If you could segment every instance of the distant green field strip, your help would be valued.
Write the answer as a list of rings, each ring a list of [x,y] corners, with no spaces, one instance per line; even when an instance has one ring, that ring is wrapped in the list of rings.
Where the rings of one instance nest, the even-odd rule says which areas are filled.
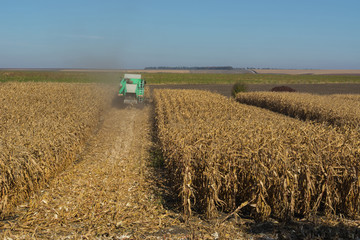
[[[27,81],[36,82],[68,82],[85,83],[100,82],[107,83],[120,82],[122,74],[121,73],[105,72],[73,72],[51,71],[0,71],[0,82],[14,81],[23,82],[29,82]]]
[[[360,75],[296,75],[274,74],[232,74],[190,73],[142,73],[143,78],[150,84],[231,84],[237,82],[242,82],[248,84],[269,84],[322,83],[360,83]],[[86,72],[76,71],[72,72],[56,71],[0,71],[0,82],[15,81],[51,82],[80,82],[87,83],[91,82],[114,83],[120,82],[123,73],[118,72]]]

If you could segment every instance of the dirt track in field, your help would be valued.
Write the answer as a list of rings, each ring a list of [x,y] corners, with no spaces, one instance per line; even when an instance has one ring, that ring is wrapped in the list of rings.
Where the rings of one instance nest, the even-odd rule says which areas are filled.
[[[294,89],[298,92],[302,92],[316,94],[360,94],[360,84],[352,83],[345,84],[338,83],[334,84],[285,84],[285,85],[290,87]],[[151,89],[161,89],[165,88],[176,89],[191,89],[206,90],[219,93],[226,96],[231,96],[232,84],[173,84],[168,84],[166,85],[151,85]],[[274,87],[279,86],[283,86],[284,84],[248,84],[248,91],[270,91]]]
[[[158,231],[172,225],[181,226],[180,221],[171,217],[162,206],[159,197],[155,195],[153,191],[155,185],[151,180],[149,168],[147,163],[149,156],[149,148],[151,144],[149,118],[149,106],[142,109],[131,108],[123,109],[113,107],[105,116],[102,124],[97,133],[91,138],[82,156],[79,156],[79,161],[58,176],[49,184],[48,188],[33,196],[30,202],[20,205],[15,213],[15,217],[0,222],[0,238],[10,237],[12,239],[104,239],[130,239],[161,235]],[[186,237],[182,232],[178,233],[178,237]]]

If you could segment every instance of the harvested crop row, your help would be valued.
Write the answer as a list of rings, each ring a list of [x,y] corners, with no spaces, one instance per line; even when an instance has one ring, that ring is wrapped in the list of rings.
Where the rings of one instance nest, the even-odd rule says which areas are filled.
[[[355,99],[360,99],[357,95],[334,95],[324,96],[308,94],[309,93],[285,93],[263,92],[250,92],[248,93],[240,93],[236,95],[236,100],[239,102],[264,108],[304,120],[310,120],[327,123],[341,127],[348,127],[359,128],[360,118],[360,101]]]
[[[16,204],[25,200],[33,193],[44,185],[50,178],[73,162],[84,147],[84,143],[97,125],[102,111],[110,104],[113,95],[109,94],[107,87],[93,84],[36,83],[2,83],[0,87],[0,183],[1,190],[0,195],[0,219],[8,215]]]
[[[271,215],[284,219],[291,217],[297,214],[308,216],[319,213],[326,214],[341,213],[352,217],[360,215],[360,180],[359,176],[360,138],[348,138],[331,127],[323,124],[313,124],[286,117],[263,109],[241,104],[214,93],[194,90],[155,90],[154,95],[157,132],[165,163],[174,186],[181,197],[185,214],[190,215],[193,209],[211,216],[219,210],[232,211],[240,206],[250,204],[245,208],[258,219],[264,219]]]

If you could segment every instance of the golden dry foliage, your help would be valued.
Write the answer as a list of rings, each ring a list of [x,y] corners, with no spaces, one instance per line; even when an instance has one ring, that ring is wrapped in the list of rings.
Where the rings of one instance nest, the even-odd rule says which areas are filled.
[[[354,101],[360,101],[360,94],[334,94],[330,96],[338,99],[344,99]]]
[[[271,92],[250,92],[246,93],[241,93],[237,94],[236,99],[239,102],[264,108],[304,120],[310,120],[332,124],[341,127],[354,127],[359,128],[360,118],[360,95],[330,95],[322,96],[305,93]]]
[[[144,90],[144,95],[145,99],[150,100],[151,96],[151,91],[149,86],[145,85]]]
[[[152,157],[149,151],[153,144],[151,140],[150,106],[145,106],[141,109],[133,108],[112,108],[103,115],[104,120],[98,131],[88,139],[86,148],[81,154],[82,161],[72,165],[52,179],[47,187],[42,190],[40,194],[34,194],[30,200],[19,205],[13,213],[15,217],[0,222],[0,239],[145,239],[215,239],[211,235],[215,232],[219,235],[219,239],[249,239],[246,233],[228,221],[218,224],[211,224],[194,217],[188,225],[182,221],[182,215],[163,207],[162,191],[158,189],[165,181],[155,173],[149,163]]]
[[[82,151],[85,142],[98,124],[101,113],[110,103],[113,96],[108,94],[107,87],[94,84],[41,83],[4,83],[0,84],[0,185],[1,189],[0,196],[0,219],[9,214],[15,205],[23,201],[40,188],[52,177],[64,169],[77,158],[78,154]]]
[[[190,216],[193,209],[206,213],[209,217],[215,214],[216,210],[233,211],[240,206],[248,205],[245,210],[252,213],[257,219],[264,219],[271,215],[283,219],[290,218],[297,214],[308,216],[320,213],[328,215],[339,213],[352,217],[358,217],[360,213],[360,180],[359,176],[360,140],[338,132],[333,127],[322,124],[315,124],[294,119],[263,109],[238,103],[221,95],[199,90],[154,90],[154,96],[158,136],[167,168],[174,186],[181,197],[185,213]]]

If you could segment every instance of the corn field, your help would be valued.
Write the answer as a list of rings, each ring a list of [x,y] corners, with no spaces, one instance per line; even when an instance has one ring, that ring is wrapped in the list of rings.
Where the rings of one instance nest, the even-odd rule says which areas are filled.
[[[330,96],[338,99],[342,99],[354,101],[360,101],[360,95],[358,94],[334,94]]]
[[[247,93],[241,93],[237,94],[236,99],[239,102],[264,108],[290,116],[305,120],[309,120],[326,123],[340,127],[344,127],[359,128],[360,118],[360,99],[359,95],[328,95],[326,96],[314,95],[306,93],[289,93],[285,92],[281,93],[271,92],[251,92]]]
[[[97,126],[101,113],[110,103],[113,96],[109,96],[107,87],[94,84],[39,83],[9,83],[0,84],[0,103],[1,107],[0,118],[0,184],[1,188],[0,197],[0,218],[6,217],[17,204],[27,199],[34,193],[43,187],[55,175],[64,169],[76,159],[85,146],[85,142]]]
[[[283,219],[288,219],[299,215],[308,217],[318,214],[328,215],[341,214],[350,217],[359,217],[360,213],[360,165],[360,139],[358,133],[349,129],[340,131],[335,127],[328,124],[302,121],[263,109],[238,103],[221,95],[204,91],[192,90],[155,90],[153,94],[155,106],[157,136],[167,169],[174,188],[181,198],[184,212],[189,217],[194,210],[210,217],[215,216],[220,211],[231,212],[243,207],[243,214],[249,214],[261,221],[271,216]],[[346,118],[346,123],[351,122],[356,116],[345,114],[350,110],[342,109]]]

